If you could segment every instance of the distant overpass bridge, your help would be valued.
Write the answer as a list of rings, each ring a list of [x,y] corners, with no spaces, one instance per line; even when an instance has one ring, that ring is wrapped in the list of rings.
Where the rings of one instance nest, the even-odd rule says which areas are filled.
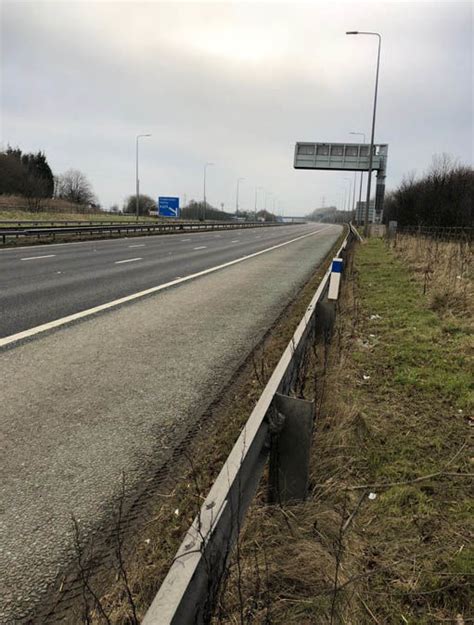
[[[284,223],[305,223],[308,221],[307,217],[291,216],[285,216],[281,217],[280,215],[277,220]]]

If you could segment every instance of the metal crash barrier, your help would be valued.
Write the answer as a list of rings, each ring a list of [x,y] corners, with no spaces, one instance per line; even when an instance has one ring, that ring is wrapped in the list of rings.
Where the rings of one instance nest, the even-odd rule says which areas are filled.
[[[314,418],[314,402],[296,397],[298,380],[308,347],[317,334],[329,332],[335,313],[335,303],[327,299],[331,269],[328,269],[304,315],[202,506],[177,552],[171,567],[143,620],[143,625],[203,625],[209,622],[231,551],[248,508],[257,490],[266,462],[270,457],[269,486],[269,501],[282,503],[305,499],[307,490],[310,447]],[[344,259],[347,246],[356,237],[350,225],[347,235],[336,256]]]

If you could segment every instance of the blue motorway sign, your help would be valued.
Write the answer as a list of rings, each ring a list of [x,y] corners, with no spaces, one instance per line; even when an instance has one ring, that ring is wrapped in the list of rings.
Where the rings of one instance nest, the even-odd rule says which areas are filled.
[[[180,216],[179,201],[179,197],[158,197],[158,215],[162,217],[172,217],[177,218]]]

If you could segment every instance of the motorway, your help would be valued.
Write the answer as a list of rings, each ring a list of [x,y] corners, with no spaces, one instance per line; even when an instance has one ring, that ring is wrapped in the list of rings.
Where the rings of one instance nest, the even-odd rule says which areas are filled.
[[[4,337],[122,296],[129,296],[141,289],[164,285],[180,275],[180,280],[202,269],[216,270],[134,300],[133,304],[116,306],[51,331],[33,335],[30,340],[10,343],[0,351],[0,534],[0,623],[17,623],[40,601],[48,586],[74,556],[71,515],[78,519],[82,532],[92,531],[108,514],[121,489],[121,475],[125,473],[129,492],[146,481],[151,471],[165,463],[173,449],[232,378],[236,370],[326,256],[339,235],[342,227],[313,224],[254,231],[149,237],[18,249],[0,251]],[[244,261],[221,267],[227,262],[249,256]]]
[[[225,231],[214,233],[199,233],[140,237],[0,250],[0,339],[22,331],[125,296],[204,270],[288,241],[308,232],[308,227],[300,225]],[[319,225],[316,229],[321,230],[329,226]]]

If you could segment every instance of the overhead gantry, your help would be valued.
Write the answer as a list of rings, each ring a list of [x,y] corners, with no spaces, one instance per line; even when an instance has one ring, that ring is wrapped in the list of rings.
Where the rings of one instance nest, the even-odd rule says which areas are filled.
[[[370,161],[370,145],[355,143],[331,143],[297,142],[295,147],[294,160],[294,169],[332,170],[337,171],[369,171]],[[375,210],[377,214],[382,213],[385,188],[385,182],[388,151],[388,144],[374,144],[372,158],[372,170],[377,170],[377,179],[375,199]]]

